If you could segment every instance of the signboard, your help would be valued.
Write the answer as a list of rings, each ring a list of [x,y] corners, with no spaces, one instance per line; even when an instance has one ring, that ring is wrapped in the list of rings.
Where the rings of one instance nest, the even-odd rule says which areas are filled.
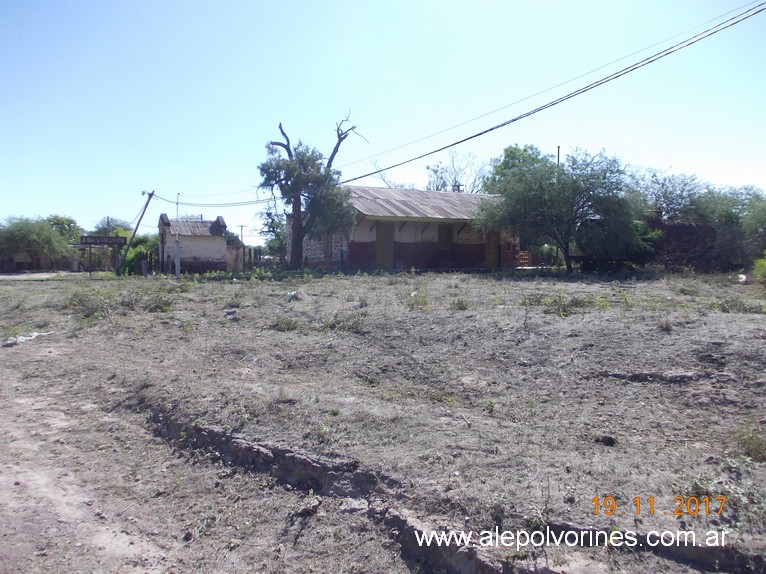
[[[80,244],[85,245],[108,245],[123,246],[127,244],[127,240],[125,237],[115,236],[81,236],[80,240]]]

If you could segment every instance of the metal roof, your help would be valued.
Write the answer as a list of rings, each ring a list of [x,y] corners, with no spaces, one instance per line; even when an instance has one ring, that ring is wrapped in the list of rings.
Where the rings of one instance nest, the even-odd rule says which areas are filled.
[[[422,220],[472,220],[477,216],[479,204],[491,196],[484,194],[473,194],[452,192],[430,191],[411,189],[369,187],[362,186],[344,186],[350,190],[352,204],[359,212],[371,219]]]
[[[163,213],[160,217],[160,224],[170,228],[168,231],[171,235],[188,236],[225,236],[226,226],[223,216],[219,216],[214,220],[170,220],[167,215]]]

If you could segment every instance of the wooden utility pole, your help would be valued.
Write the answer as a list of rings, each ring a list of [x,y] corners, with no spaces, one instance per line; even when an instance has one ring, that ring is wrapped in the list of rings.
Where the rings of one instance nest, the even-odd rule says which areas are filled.
[[[141,213],[135,228],[127,245],[124,253],[122,257],[116,270],[116,274],[119,275],[125,262],[126,257],[136,235],[139,227],[141,223],[143,217],[147,209],[149,204],[155,193],[154,190],[148,194],[147,200]],[[142,196],[148,192],[142,191]]]

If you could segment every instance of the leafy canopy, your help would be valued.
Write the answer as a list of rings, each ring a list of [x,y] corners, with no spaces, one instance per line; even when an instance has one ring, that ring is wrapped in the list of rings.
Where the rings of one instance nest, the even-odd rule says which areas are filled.
[[[78,226],[76,220],[67,216],[57,215],[53,214],[44,219],[49,225],[64,237],[71,244],[78,244],[80,241],[80,237],[84,234],[84,230]]]
[[[263,178],[261,188],[278,188],[286,206],[292,206],[296,196],[300,198],[302,212],[306,214],[303,227],[304,233],[313,237],[318,237],[325,233],[331,233],[348,230],[353,220],[350,209],[349,192],[338,186],[340,173],[336,170],[326,167],[323,155],[317,150],[299,142],[292,149],[292,158],[283,156],[280,147],[272,144],[267,145],[268,159],[258,167]]]
[[[336,125],[336,143],[327,161],[319,151],[300,142],[293,146],[280,122],[279,128],[285,142],[272,141],[267,144],[268,158],[258,167],[263,179],[260,187],[279,191],[283,201],[290,209],[290,267],[295,269],[303,266],[303,240],[306,235],[318,237],[325,233],[348,232],[353,222],[353,210],[350,200],[350,192],[338,186],[340,173],[331,167],[342,143],[356,127],[344,128],[347,118]]]
[[[25,255],[33,260],[44,257],[55,259],[69,254],[70,250],[67,239],[45,220],[34,220],[26,218],[10,218],[0,229],[0,259],[10,259],[16,256]]]
[[[633,215],[630,202],[623,196],[624,170],[619,160],[601,153],[592,155],[578,149],[559,166],[550,155],[543,155],[535,146],[511,146],[505,150],[503,156],[493,162],[493,170],[485,185],[485,191],[498,196],[499,201],[485,202],[480,213],[480,223],[483,228],[493,230],[509,230],[518,235],[524,244],[554,243],[563,255],[568,272],[572,272],[572,256],[575,245],[579,246],[583,254],[598,258],[630,258],[632,252],[645,250],[633,222]]]

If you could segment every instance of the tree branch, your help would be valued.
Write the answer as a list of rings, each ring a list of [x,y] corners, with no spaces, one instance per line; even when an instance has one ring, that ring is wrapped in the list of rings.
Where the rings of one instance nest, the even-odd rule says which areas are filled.
[[[286,152],[289,159],[292,160],[293,158],[293,153],[290,144],[289,138],[284,130],[281,121],[279,127],[280,132],[285,139],[285,143],[273,141],[269,141],[269,145],[275,146],[283,148]]]
[[[343,141],[347,138],[350,133],[355,131],[357,126],[354,125],[347,129],[343,129],[343,124],[349,121],[348,116],[336,125],[336,129],[337,141],[332,152],[329,157],[327,164],[327,169],[331,169],[335,157]]]

